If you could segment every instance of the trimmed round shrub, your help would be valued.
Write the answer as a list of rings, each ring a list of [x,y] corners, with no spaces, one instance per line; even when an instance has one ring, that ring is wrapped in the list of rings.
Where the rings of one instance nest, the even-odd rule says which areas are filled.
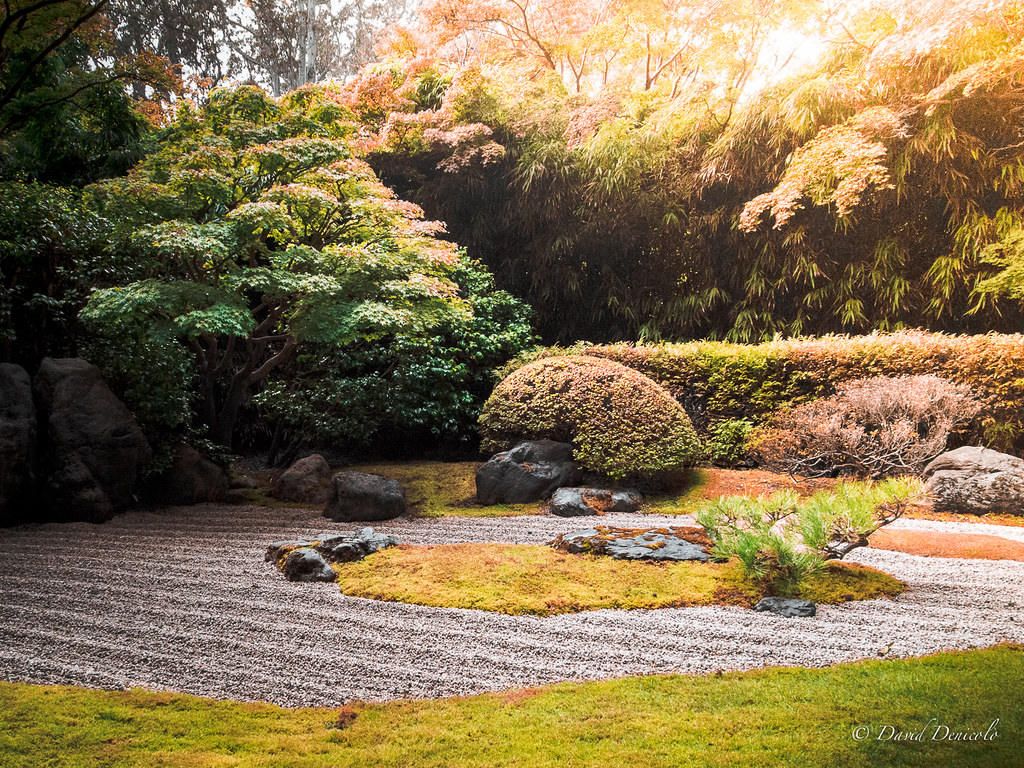
[[[639,372],[609,360],[585,356],[565,356],[540,359],[517,370],[498,384],[479,417],[483,451],[504,451],[523,439],[550,439],[575,445],[575,459],[587,469],[619,479],[630,475],[649,476],[679,468],[697,459],[700,452],[699,440],[685,411],[666,389]]]

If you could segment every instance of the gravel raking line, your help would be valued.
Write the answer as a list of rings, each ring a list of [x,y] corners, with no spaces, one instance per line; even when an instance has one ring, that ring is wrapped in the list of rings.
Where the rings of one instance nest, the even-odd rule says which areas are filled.
[[[0,677],[8,680],[120,689],[133,686],[289,706],[337,705],[347,701],[452,696],[556,682],[672,672],[695,673],[786,665],[818,666],[864,658],[893,657],[1024,641],[1024,562],[926,558],[879,550],[858,550],[850,559],[883,569],[910,584],[900,598],[821,607],[814,619],[786,619],[733,607],[588,612],[547,618],[509,616],[474,610],[431,608],[345,597],[334,584],[289,584],[263,557],[268,542],[362,527],[325,521],[317,511],[202,505],[126,514],[100,526],[85,524],[29,526],[0,530]],[[475,542],[542,543],[563,532],[588,526],[588,521],[543,517],[400,520],[374,526],[412,544]],[[1024,529],[907,520],[898,527],[993,534]],[[633,527],[686,524],[687,519],[622,514],[601,519],[603,524]]]

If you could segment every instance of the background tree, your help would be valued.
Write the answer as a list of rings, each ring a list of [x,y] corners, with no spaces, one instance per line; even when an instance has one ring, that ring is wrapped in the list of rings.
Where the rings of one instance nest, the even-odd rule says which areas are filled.
[[[306,87],[276,102],[254,87],[215,91],[201,112],[182,109],[158,151],[126,177],[102,182],[89,190],[101,213],[114,222],[126,245],[146,267],[142,280],[93,293],[82,317],[99,332],[131,349],[140,332],[148,343],[186,344],[194,354],[200,417],[214,440],[230,447],[241,406],[270,374],[291,362],[306,345],[335,349],[396,334],[421,332],[472,312],[452,278],[461,260],[453,245],[432,237],[439,226],[421,220],[421,210],[396,199],[367,166],[351,155],[349,114],[325,91]]]

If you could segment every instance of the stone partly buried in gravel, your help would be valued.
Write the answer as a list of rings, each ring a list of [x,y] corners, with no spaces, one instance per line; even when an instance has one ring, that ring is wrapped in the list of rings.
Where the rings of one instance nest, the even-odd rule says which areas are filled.
[[[639,510],[643,502],[642,497],[638,492],[631,490],[607,490],[590,488],[564,487],[558,489],[553,493],[549,510],[552,514],[563,517],[602,515],[613,513],[633,513]]]
[[[816,615],[816,604],[810,601],[801,599],[770,596],[762,599],[755,605],[754,610],[760,612],[769,612],[786,617],[812,617]]]
[[[667,561],[708,561],[710,557],[711,542],[705,537],[702,527],[676,527],[652,529],[630,529],[610,527],[597,527],[561,535],[548,544],[557,549],[574,554],[590,553],[610,556],[619,559]]]
[[[324,511],[325,516],[335,521],[345,522],[356,521],[375,521],[392,519],[400,516],[406,512],[406,497],[404,489],[396,480],[376,475],[351,471],[344,471],[335,474],[332,480],[331,494]]]
[[[359,533],[327,535],[309,540],[295,540],[274,542],[268,546],[265,561],[274,562],[289,581],[333,581],[337,576],[329,564],[333,562],[351,562],[359,560],[382,549],[398,545],[397,537],[377,533],[371,528],[364,528]]]

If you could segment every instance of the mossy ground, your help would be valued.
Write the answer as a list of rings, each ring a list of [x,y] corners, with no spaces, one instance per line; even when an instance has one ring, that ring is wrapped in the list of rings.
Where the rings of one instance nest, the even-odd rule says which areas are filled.
[[[525,504],[482,506],[475,502],[475,473],[481,462],[418,462],[359,464],[345,469],[381,475],[399,481],[405,488],[410,509],[414,516],[432,518],[453,516],[486,517],[518,516],[538,513],[543,506],[540,502]]]
[[[767,592],[744,576],[736,563],[661,563],[618,560],[606,556],[564,553],[546,546],[494,544],[457,544],[438,546],[403,546],[381,551],[361,561],[335,565],[340,589],[346,595],[438,607],[483,609],[509,614],[549,615],[607,608],[617,609],[656,608],[724,604],[751,606]],[[835,564],[807,580],[795,595],[823,604],[900,595],[905,585],[885,573],[858,565]]]
[[[516,766],[547,768],[578,766],[789,768],[870,768],[904,766],[927,768],[1006,768],[1024,763],[1024,646],[1002,646],[984,650],[941,654],[917,659],[861,662],[822,669],[782,668],[704,676],[657,676],[561,685],[460,698],[351,705],[337,709],[290,709],[136,690],[119,692],[0,683],[0,765],[10,768],[121,766],[220,766],[292,768],[402,767],[445,766],[449,768]],[[940,728],[971,734],[989,734],[990,739],[950,740]],[[887,738],[888,729],[924,737],[919,741]]]

